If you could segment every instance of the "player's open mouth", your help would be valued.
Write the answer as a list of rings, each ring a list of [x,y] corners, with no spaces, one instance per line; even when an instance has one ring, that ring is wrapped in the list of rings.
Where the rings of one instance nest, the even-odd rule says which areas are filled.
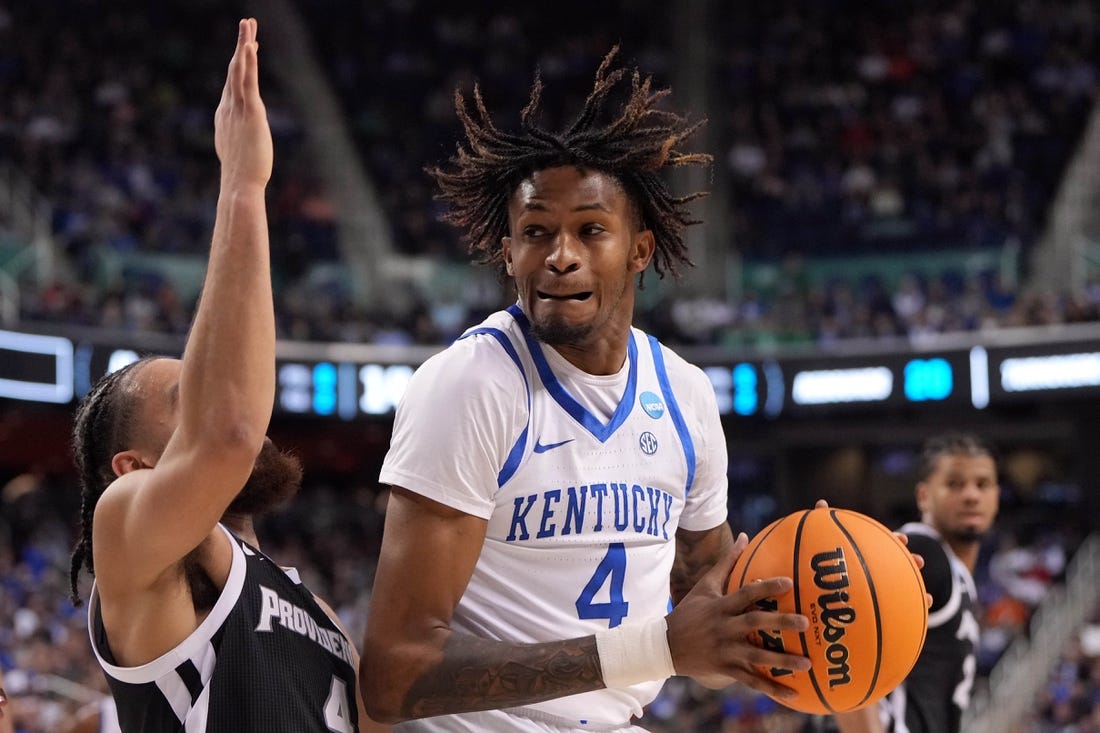
[[[591,297],[592,291],[587,291],[575,293],[558,295],[548,293],[541,291],[536,291],[537,295],[540,300],[575,301],[585,301]]]

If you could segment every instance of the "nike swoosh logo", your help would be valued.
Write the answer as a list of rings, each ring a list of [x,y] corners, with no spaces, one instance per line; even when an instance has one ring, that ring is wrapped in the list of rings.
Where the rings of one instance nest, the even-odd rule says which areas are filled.
[[[543,453],[566,444],[571,442],[575,439],[568,439],[555,443],[543,445],[537,440],[533,449],[535,453]]]

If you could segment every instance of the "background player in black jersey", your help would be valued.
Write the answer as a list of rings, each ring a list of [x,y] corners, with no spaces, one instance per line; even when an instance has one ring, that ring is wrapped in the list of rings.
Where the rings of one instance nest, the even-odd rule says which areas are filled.
[[[999,507],[999,489],[997,469],[992,449],[977,437],[966,433],[950,433],[928,439],[921,454],[916,497],[922,521],[904,525],[900,531],[907,536],[910,550],[924,557],[923,577],[933,601],[930,608],[928,637],[919,659],[906,680],[879,705],[835,718],[841,733],[959,733],[962,713],[968,705],[975,674],[975,649],[979,633],[976,612],[977,596],[972,575],[978,557],[981,540],[991,527]]]
[[[74,425],[74,452],[83,487],[82,532],[72,560],[73,593],[82,567],[96,575],[88,612],[93,645],[117,703],[120,725],[125,732],[188,731],[359,731],[355,650],[332,616],[293,575],[276,566],[257,549],[250,517],[296,492],[300,481],[300,466],[265,438],[274,400],[275,335],[265,197],[273,159],[272,140],[258,84],[257,25],[252,19],[240,21],[238,41],[215,118],[215,148],[221,164],[221,186],[204,289],[182,360],[149,358],[104,377],[80,404]]]

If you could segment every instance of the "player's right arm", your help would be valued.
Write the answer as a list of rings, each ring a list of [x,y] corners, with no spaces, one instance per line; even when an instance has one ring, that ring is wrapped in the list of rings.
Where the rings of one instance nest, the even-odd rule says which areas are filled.
[[[116,456],[116,472],[123,474],[107,489],[97,506],[94,525],[95,569],[104,598],[110,593],[116,598],[148,588],[214,531],[216,523],[244,483],[264,440],[274,400],[274,354],[275,336],[264,191],[272,169],[272,144],[265,108],[259,95],[256,20],[241,20],[235,54],[229,64],[223,95],[215,115],[215,146],[221,165],[221,184],[207,272],[202,295],[183,356],[174,408],[178,413],[178,424],[152,469],[130,454]]]
[[[485,537],[487,521],[394,486],[386,514],[383,545],[374,584],[361,665],[360,683],[369,716],[382,722],[523,705],[603,687],[594,638],[525,645],[480,639],[450,630],[451,617],[473,572]]]

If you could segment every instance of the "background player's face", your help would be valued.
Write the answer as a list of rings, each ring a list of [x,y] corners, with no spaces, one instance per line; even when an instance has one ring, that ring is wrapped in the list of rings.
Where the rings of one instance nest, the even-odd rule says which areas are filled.
[[[550,345],[589,346],[602,338],[613,339],[625,338],[633,317],[634,297],[633,277],[647,267],[654,250],[652,232],[639,231],[637,216],[621,184],[615,178],[601,172],[566,166],[537,171],[518,184],[509,201],[510,236],[503,239],[503,251],[508,274],[515,279],[520,304],[532,323],[534,335]]]
[[[917,499],[924,521],[934,527],[947,540],[976,541],[989,530],[997,513],[999,502],[999,489],[995,463],[992,457],[982,454],[953,453],[940,455],[929,478],[917,485]]]

